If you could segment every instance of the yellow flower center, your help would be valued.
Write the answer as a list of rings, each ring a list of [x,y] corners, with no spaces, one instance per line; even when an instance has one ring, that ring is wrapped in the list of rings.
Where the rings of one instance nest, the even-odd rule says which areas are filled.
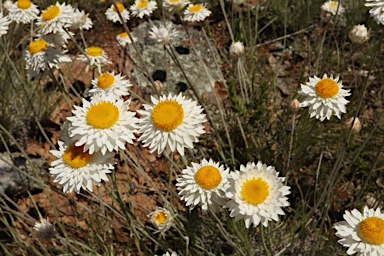
[[[268,183],[261,178],[254,178],[244,182],[243,185],[241,192],[243,199],[248,203],[256,205],[264,202],[269,195],[269,187]]]
[[[184,118],[184,111],[182,105],[178,103],[178,102],[174,100],[169,99],[160,102],[153,108],[152,113],[152,120],[156,127],[163,130],[167,131],[171,131],[177,128],[182,122]]]
[[[203,6],[202,4],[196,4],[194,5],[193,5],[188,9],[192,12],[196,12],[196,13],[202,10]]]
[[[73,168],[80,168],[86,166],[90,161],[92,157],[93,156],[87,152],[89,151],[83,151],[84,146],[77,146],[76,147],[74,143],[71,143],[66,149],[62,157],[63,161]]]
[[[21,9],[28,9],[30,8],[32,4],[30,0],[18,0],[17,3],[18,8]]]
[[[217,168],[213,166],[203,166],[196,172],[195,177],[196,183],[203,188],[209,190],[216,188],[221,182],[222,178],[220,171]]]
[[[338,94],[339,90],[339,87],[337,83],[332,79],[329,78],[325,78],[321,80],[315,85],[315,90],[318,95],[323,98],[331,98]]]
[[[124,6],[121,2],[116,2],[116,5],[120,13],[124,11],[125,7]],[[113,11],[116,12],[115,6],[114,8],[113,6]]]
[[[89,48],[88,46],[87,53],[87,54],[93,57],[97,57],[102,55],[103,51],[103,49],[99,47],[95,46],[90,46]]]
[[[45,40],[41,39],[38,39],[30,43],[28,47],[28,52],[29,50],[30,54],[33,54],[47,50],[48,44]]]
[[[98,77],[98,87],[102,89],[106,89],[113,85],[115,81],[115,79],[113,75],[106,73],[104,73]]]
[[[159,224],[162,224],[167,222],[168,218],[168,214],[164,211],[159,211],[161,212],[156,213],[154,216],[155,221]]]
[[[178,3],[180,1],[178,0],[169,0],[170,3]]]
[[[146,0],[141,0],[137,5],[137,7],[141,9],[146,7],[147,6],[149,2]]]
[[[41,15],[44,20],[47,21],[51,20],[58,16],[59,15],[61,10],[60,9],[59,7],[55,5],[52,5],[47,8],[47,9],[43,11]]]
[[[128,37],[128,33],[126,32],[122,32],[124,33],[120,33],[119,36],[122,38]]]
[[[378,217],[369,217],[360,222],[359,227],[359,232],[361,236],[362,236],[364,240],[371,244],[378,245],[384,244],[384,220]]]
[[[118,107],[113,103],[113,102],[103,101],[91,106],[88,111],[86,116],[87,122],[95,128],[104,129],[112,127],[119,120],[120,114]]]
[[[338,2],[334,1],[330,1],[329,4],[330,7],[333,8],[337,8],[338,4]]]

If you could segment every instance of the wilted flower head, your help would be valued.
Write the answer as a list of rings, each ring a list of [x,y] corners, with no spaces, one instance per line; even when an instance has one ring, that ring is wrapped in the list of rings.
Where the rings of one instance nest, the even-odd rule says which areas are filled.
[[[230,47],[230,54],[233,56],[239,56],[243,55],[244,51],[244,46],[242,42],[238,41],[236,42],[232,42],[231,46]]]
[[[346,121],[345,126],[348,130],[349,129],[352,127],[352,132],[355,133],[359,133],[362,127],[361,123],[358,117],[354,118],[355,117],[352,117],[350,118]]]
[[[366,25],[355,25],[349,32],[349,39],[354,43],[362,44],[368,40],[370,35],[369,30],[364,26]]]
[[[47,240],[55,237],[55,234],[56,232],[53,224],[49,222],[48,218],[46,219],[40,219],[40,222],[36,222],[34,226],[35,234],[38,239],[40,239]]]

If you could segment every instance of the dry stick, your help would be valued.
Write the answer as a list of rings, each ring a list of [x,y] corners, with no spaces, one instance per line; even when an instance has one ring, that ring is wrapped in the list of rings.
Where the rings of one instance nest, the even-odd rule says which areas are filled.
[[[206,106],[199,96],[199,95],[195,86],[191,83],[184,70],[182,66],[174,52],[172,48],[170,46],[169,50],[168,48],[166,48],[168,52],[172,58],[179,67],[181,71],[183,76],[186,80],[188,84],[192,90],[196,98],[199,103],[203,108],[205,111],[208,121],[214,129],[216,131],[217,131],[217,128]],[[221,146],[223,142],[216,132],[215,132],[216,137],[220,143],[220,147]],[[226,156],[222,155],[222,150],[221,152],[221,156],[224,160]]]
[[[148,69],[134,41],[133,38],[129,32],[129,30],[116,4],[116,0],[113,0],[112,4],[113,4],[122,23],[124,31],[127,33],[131,41],[132,45],[133,46],[140,61],[143,66],[147,79],[149,80],[157,95],[160,96],[160,94],[156,87],[156,85],[151,75],[150,74]]]

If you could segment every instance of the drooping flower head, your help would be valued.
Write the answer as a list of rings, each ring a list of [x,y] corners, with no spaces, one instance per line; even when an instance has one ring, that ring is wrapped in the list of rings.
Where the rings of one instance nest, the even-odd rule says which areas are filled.
[[[226,194],[229,200],[225,206],[229,209],[231,217],[235,217],[235,221],[242,219],[244,219],[246,228],[248,228],[253,224],[256,228],[260,223],[267,228],[269,221],[273,220],[278,221],[278,215],[285,215],[281,207],[289,206],[288,198],[286,196],[291,193],[289,186],[284,186],[283,181],[286,179],[282,177],[278,177],[278,173],[273,166],[268,166],[259,162],[257,164],[253,163],[248,163],[246,166],[240,165],[240,171],[232,172],[229,180],[231,185]]]
[[[38,239],[47,240],[48,240],[55,237],[56,233],[56,232],[55,228],[53,224],[49,222],[48,218],[46,219],[40,219],[40,222],[36,222],[34,226],[35,234],[34,234]]]
[[[231,46],[230,47],[229,51],[232,56],[238,57],[244,54],[244,44],[242,42],[238,41],[236,42],[232,42]]]
[[[156,40],[157,43],[164,45],[170,44],[173,40],[175,40],[178,35],[179,37],[179,32],[174,28],[173,27],[172,23],[168,23],[166,26],[162,25],[158,26],[160,27],[154,26],[152,27],[150,32],[149,35],[150,38]]]
[[[38,17],[39,11],[38,7],[29,0],[19,0],[12,4],[8,14],[9,18],[9,19],[18,23],[28,24],[34,21]]]
[[[106,53],[103,49],[103,48],[96,46],[90,46],[85,50],[86,54],[85,55],[81,54],[78,58],[82,61],[88,64],[86,70],[87,73],[89,68],[89,67],[93,67],[97,68],[100,74],[102,73],[101,68],[112,63],[108,59],[108,57]]]
[[[46,9],[42,11],[41,15],[38,17],[37,24],[40,30],[39,32],[42,34],[56,33],[63,28],[69,28],[73,22],[73,18],[74,8],[70,5],[66,5],[66,3],[61,4],[58,2],[55,4],[50,6]]]
[[[89,17],[83,10],[81,11],[78,9],[76,9],[74,15],[73,19],[73,23],[71,24],[70,29],[77,30],[75,29],[84,30],[88,30],[92,28],[93,24],[92,20]]]
[[[189,4],[190,4],[190,1],[188,0],[163,0],[163,5],[164,9],[165,9],[172,13],[176,12],[180,12],[183,8]]]
[[[25,50],[25,55],[26,69],[28,69],[30,78],[34,77],[40,73],[45,71],[48,72],[50,68],[54,68],[58,69],[60,68],[59,64],[62,62],[67,62],[72,61],[68,57],[64,55],[64,51],[60,49],[56,49],[51,46],[48,42],[41,38],[37,39],[30,43],[26,51]]]
[[[184,11],[184,15],[183,19],[186,21],[193,22],[197,22],[205,20],[211,13],[211,11],[206,8],[205,4],[190,4]]]
[[[327,74],[324,74],[322,79],[315,76],[313,78],[309,78],[309,81],[305,84],[301,84],[301,91],[298,93],[306,97],[303,100],[300,105],[300,107],[305,107],[309,106],[310,118],[314,117],[322,121],[326,118],[329,120],[333,114],[340,119],[341,117],[341,113],[346,113],[346,109],[345,105],[350,101],[346,101],[345,97],[350,95],[350,90],[341,89],[343,86],[341,81],[339,81],[339,76],[334,79],[332,75],[328,78]]]
[[[114,75],[114,73],[111,73],[107,72],[102,74],[97,78],[93,80],[92,81],[93,88],[88,92],[93,96],[98,95],[102,98],[111,96],[117,98],[121,98],[122,96],[126,96],[130,94],[128,88],[132,86],[132,85],[129,80],[125,79],[126,78],[120,75],[121,74]]]
[[[160,232],[162,233],[166,231],[172,226],[174,217],[173,216],[170,212],[170,211],[164,208],[158,207],[157,207],[155,211],[152,212],[148,215],[146,216],[150,218],[150,222],[159,230],[154,233]]]
[[[69,134],[76,142],[75,146],[80,146],[84,145],[84,151],[89,151],[89,154],[100,151],[103,155],[114,150],[125,149],[125,143],[132,143],[135,138],[134,133],[136,130],[136,125],[138,121],[135,117],[135,113],[128,110],[129,108],[130,101],[124,101],[121,99],[117,99],[113,96],[103,97],[96,95],[90,102],[84,99],[82,100],[83,106],[75,106],[73,112],[74,116],[66,118],[71,122],[71,126],[69,129]]]
[[[336,236],[342,239],[337,241],[344,246],[342,247],[348,247],[347,254],[350,255],[357,253],[357,255],[384,255],[384,215],[378,207],[375,211],[365,206],[362,213],[356,209],[350,211],[346,211],[343,217],[345,221],[343,221],[336,223],[335,228],[337,231]]]
[[[115,22],[119,22],[122,23],[122,22],[114,5],[111,5],[110,8],[107,9],[105,13],[107,19],[115,23]],[[116,2],[116,5],[122,17],[124,22],[128,21],[130,17],[129,16],[129,11],[124,7],[123,3],[119,2]]]
[[[192,167],[188,167],[182,171],[181,177],[177,179],[177,183],[176,186],[181,190],[178,195],[181,195],[181,200],[186,202],[186,206],[193,208],[197,205],[201,205],[203,211],[207,211],[209,207],[214,213],[227,202],[225,194],[230,185],[228,179],[229,169],[224,170],[223,166],[216,163],[211,159],[208,161],[204,158],[201,163],[192,163]]]
[[[198,136],[205,133],[203,124],[206,120],[206,116],[202,112],[203,110],[201,106],[198,106],[196,102],[190,99],[187,100],[181,93],[177,97],[170,94],[167,96],[161,96],[159,100],[152,97],[151,98],[153,105],[143,104],[145,110],[138,110],[138,113],[143,116],[139,122],[139,132],[143,134],[138,139],[144,143],[144,147],[149,147],[151,153],[157,150],[158,154],[161,154],[165,149],[167,153],[177,151],[182,155],[184,155],[184,148],[193,148],[193,142],[198,142]]]
[[[117,40],[119,45],[123,46],[123,47],[128,45],[132,43],[130,38],[127,32],[123,32],[119,34],[116,37]],[[136,42],[137,38],[135,37],[131,34],[131,36],[134,42]]]
[[[156,1],[146,0],[135,0],[135,3],[130,7],[131,13],[131,14],[136,17],[143,18],[146,14],[146,16],[150,16],[153,12],[153,11],[157,9],[157,3]]]
[[[101,182],[109,180],[106,174],[111,173],[114,164],[113,157],[113,153],[109,152],[103,155],[101,152],[96,152],[90,155],[89,151],[84,151],[84,146],[76,146],[75,143],[68,140],[68,141],[58,141],[59,150],[51,150],[50,152],[59,159],[52,162],[49,171],[54,178],[54,182],[58,182],[62,186],[65,193],[76,191],[76,193],[80,193],[80,189],[86,189],[92,192],[92,185],[100,185]]]

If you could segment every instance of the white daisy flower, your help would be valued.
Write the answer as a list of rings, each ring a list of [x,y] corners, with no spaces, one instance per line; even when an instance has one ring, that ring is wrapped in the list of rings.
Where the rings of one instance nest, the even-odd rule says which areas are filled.
[[[231,46],[230,47],[229,51],[231,55],[236,57],[240,56],[244,54],[244,46],[242,42],[238,41],[236,42],[232,42]]]
[[[329,13],[333,15],[337,15],[336,14],[340,15],[344,13],[345,9],[339,2],[335,1],[327,1],[321,6],[321,10],[327,13]]]
[[[29,0],[19,0],[12,4],[8,14],[9,18],[9,19],[18,23],[28,24],[34,21],[38,17],[39,11],[38,7]]]
[[[130,7],[131,13],[132,15],[136,17],[143,18],[144,16],[145,15],[150,16],[157,7],[157,3],[156,1],[144,0],[135,0],[135,4]]]
[[[108,60],[108,57],[106,53],[101,47],[95,46],[91,46],[86,49],[86,55],[81,54],[77,57],[82,61],[88,63],[87,67],[86,68],[86,72],[88,72],[90,66],[93,67],[97,67],[100,74],[102,73],[101,71],[101,67],[107,65],[111,64],[113,63]]]
[[[174,251],[172,251],[172,253],[167,252],[162,255],[163,256],[178,256],[178,254]],[[155,256],[157,256],[156,254]]]
[[[130,38],[127,32],[122,32],[124,33],[121,33],[116,36],[116,40],[117,40],[119,45],[123,46],[123,47],[128,45],[132,43]],[[138,39],[131,34],[132,39],[135,41]]]
[[[246,228],[248,228],[253,224],[256,228],[260,223],[267,228],[269,220],[272,220],[278,221],[278,215],[284,215],[285,213],[281,208],[289,205],[288,199],[286,195],[290,194],[290,187],[283,185],[285,178],[279,176],[274,167],[263,164],[259,161],[257,164],[253,163],[248,163],[246,166],[240,165],[240,171],[232,172],[229,180],[231,185],[226,194],[229,200],[225,207],[229,208],[231,218],[235,216],[235,220],[244,219]]]
[[[208,161],[204,158],[201,163],[192,163],[192,167],[188,167],[182,171],[181,177],[177,179],[177,184],[175,185],[181,189],[178,195],[181,195],[181,200],[186,202],[186,206],[191,206],[191,209],[200,204],[203,211],[207,211],[209,207],[214,213],[227,202],[225,195],[227,190],[230,186],[228,179],[229,169],[224,170],[223,166],[216,163],[211,159]]]
[[[186,100],[184,96],[180,93],[177,97],[170,94],[167,96],[161,96],[159,100],[152,97],[151,98],[153,105],[143,104],[145,110],[138,110],[138,113],[144,117],[139,120],[139,132],[143,134],[138,139],[144,143],[144,147],[149,147],[151,153],[157,150],[157,154],[161,154],[164,150],[168,153],[176,150],[182,155],[184,155],[184,147],[189,148],[193,148],[193,142],[198,142],[198,136],[205,133],[203,124],[206,120],[206,116],[202,113],[203,111],[202,107],[197,105],[197,102],[190,99]]]
[[[105,14],[108,20],[112,21],[113,22],[118,22],[122,23],[119,16],[117,11],[114,6],[115,5],[111,5],[106,11]],[[130,17],[129,18],[129,13],[128,11],[121,2],[116,2],[116,5],[123,18],[124,22],[128,21]]]
[[[371,8],[369,12],[370,14],[370,16],[374,17],[378,15],[382,15],[384,12],[384,1],[382,0],[366,0],[365,6]]]
[[[172,215],[169,210],[157,206],[155,211],[150,213],[147,217],[150,218],[150,222],[159,230],[154,233],[160,232],[162,233],[166,231],[172,226],[174,217]]]
[[[334,80],[332,74],[328,79],[327,74],[324,74],[322,79],[315,76],[313,78],[309,78],[309,81],[305,84],[301,84],[301,90],[298,94],[305,96],[304,100],[300,103],[300,107],[305,107],[309,106],[310,118],[315,117],[321,121],[322,121],[326,118],[329,120],[333,114],[340,119],[341,117],[341,113],[346,113],[346,109],[345,105],[349,102],[344,97],[351,95],[350,90],[346,90],[342,89],[343,86],[341,81],[339,81],[339,77],[336,77]]]
[[[65,193],[69,193],[73,191],[79,193],[81,188],[86,189],[92,192],[92,185],[94,184],[98,186],[103,181],[108,181],[108,178],[106,174],[111,173],[111,170],[114,169],[113,164],[115,163],[112,158],[115,155],[111,152],[106,152],[106,154],[101,154],[101,152],[96,152],[92,154],[87,150],[84,151],[84,146],[76,146],[74,143],[58,141],[59,150],[52,150],[49,152],[59,159],[52,162],[49,171],[54,178],[54,182],[58,182],[62,186]]]
[[[337,230],[336,235],[340,238],[343,238],[337,241],[344,246],[342,247],[348,247],[347,254],[350,255],[357,253],[357,255],[368,255],[375,256],[384,255],[384,215],[378,207],[376,210],[364,206],[363,213],[355,209],[350,212],[346,211],[343,217],[345,221],[343,221],[336,223],[335,228]]]
[[[73,21],[74,8],[70,5],[66,5],[66,3],[61,4],[58,2],[55,4],[50,6],[42,12],[40,16],[38,17],[37,24],[40,29],[40,33],[45,34],[56,33],[64,27],[65,28],[70,27]]]
[[[9,25],[11,22],[7,16],[3,16],[3,14],[4,13],[0,12],[0,37],[6,34],[7,34],[9,26]]]
[[[72,60],[65,58],[61,58],[66,55],[64,55],[64,51],[60,49],[56,49],[49,45],[49,43],[43,39],[40,38],[35,40],[29,44],[28,48],[25,52],[25,57],[26,67],[29,71],[29,74],[31,78],[36,76],[39,72],[46,71],[48,72],[50,68],[54,68],[58,69],[60,68],[59,64],[62,62],[69,62]]]
[[[72,112],[74,116],[66,118],[71,122],[71,126],[69,129],[69,134],[72,139],[77,141],[75,145],[78,146],[84,145],[84,150],[89,151],[90,154],[100,151],[104,155],[107,151],[111,152],[114,150],[125,149],[125,143],[128,143],[132,144],[135,138],[134,134],[138,120],[135,116],[136,113],[129,111],[129,107],[130,101],[124,101],[121,99],[116,99],[111,96],[102,98],[96,95],[90,102],[84,99],[82,100],[83,106],[75,106],[75,108]]]
[[[56,233],[56,232],[55,228],[53,224],[49,222],[49,221],[48,217],[47,219],[40,219],[40,222],[36,222],[34,226],[35,234],[35,235],[38,239],[47,240],[48,240],[55,237]]]
[[[163,0],[163,7],[170,12],[178,12],[182,10],[183,8],[189,4],[190,4],[190,1],[188,0]]]
[[[373,18],[377,23],[378,24],[384,25],[384,12],[379,14],[378,14],[374,16],[373,17]]]
[[[93,27],[93,23],[91,19],[89,17],[83,10],[81,12],[79,9],[75,9],[75,13],[73,15],[73,22],[70,27],[70,29],[77,30],[75,29],[84,30],[88,30],[92,28]]]
[[[125,77],[120,75],[121,74],[114,75],[114,73],[107,73],[109,72],[101,74],[97,79],[92,80],[92,83],[93,87],[89,92],[92,96],[99,95],[101,98],[110,96],[110,95],[116,98],[121,98],[122,96],[126,96],[130,94],[128,88],[132,86],[132,85],[129,80],[125,79]]]
[[[211,11],[206,8],[205,4],[190,4],[184,12],[184,16],[183,19],[190,22],[197,22],[205,20],[211,13]]]
[[[149,33],[149,37],[154,40],[158,43],[163,45],[167,45],[171,43],[170,42],[174,40],[179,36],[179,32],[174,28],[173,27],[172,23],[168,23],[166,26],[162,25],[159,26],[161,27],[153,26],[152,25],[151,32]]]

